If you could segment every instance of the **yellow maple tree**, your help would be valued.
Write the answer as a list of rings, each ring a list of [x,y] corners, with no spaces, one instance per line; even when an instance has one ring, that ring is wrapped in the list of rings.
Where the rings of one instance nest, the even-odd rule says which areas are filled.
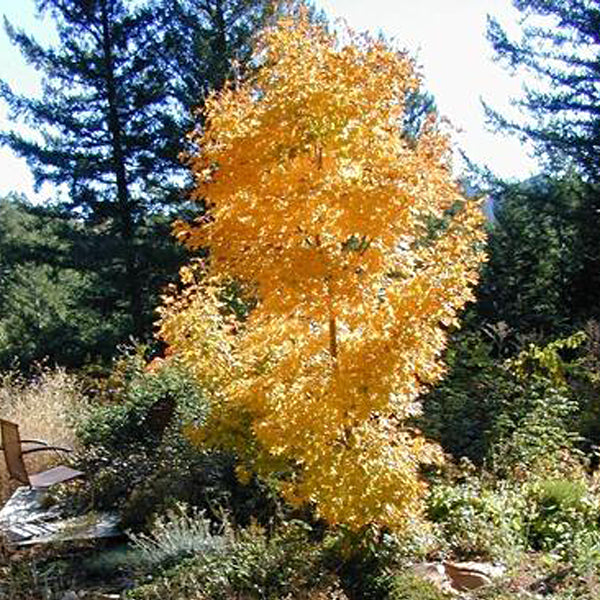
[[[339,37],[301,15],[264,30],[256,50],[257,73],[249,80],[212,96],[205,106],[206,127],[190,135],[200,151],[189,160],[197,182],[195,195],[208,206],[208,215],[191,225],[177,224],[176,233],[190,248],[209,247],[209,259],[191,264],[182,270],[183,290],[164,301],[160,335],[205,384],[214,404],[207,424],[189,434],[200,443],[233,450],[240,460],[240,478],[252,472],[276,473],[285,496],[294,503],[311,503],[322,518],[358,529],[369,523],[399,529],[419,513],[425,487],[418,474],[421,463],[436,459],[437,449],[406,423],[419,409],[418,394],[444,373],[440,358],[448,329],[456,324],[457,313],[471,297],[482,255],[483,217],[477,201],[465,198],[451,175],[449,139],[432,116],[410,140],[401,129],[406,97],[420,85],[412,59],[381,41],[349,32]],[[256,299],[256,306],[242,324],[227,316],[218,292],[224,281],[237,281]]]

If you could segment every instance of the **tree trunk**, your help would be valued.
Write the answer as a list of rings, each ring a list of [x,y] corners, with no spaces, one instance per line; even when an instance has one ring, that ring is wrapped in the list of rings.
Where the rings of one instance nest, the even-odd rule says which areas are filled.
[[[108,106],[108,125],[111,138],[112,161],[117,187],[117,201],[119,217],[119,229],[122,243],[125,268],[128,303],[134,337],[142,333],[142,314],[141,293],[135,255],[134,234],[135,225],[133,215],[133,209],[128,188],[126,168],[121,134],[122,130],[119,117],[117,92],[114,74],[114,61],[112,45],[112,36],[106,0],[101,5],[101,19],[103,50],[105,63],[106,95]]]
[[[213,55],[216,57],[216,77],[214,83],[217,89],[221,89],[226,80],[228,72],[228,54],[227,56],[228,46],[226,24],[222,0],[216,0],[214,10],[212,16],[214,25],[216,30],[212,46]]]

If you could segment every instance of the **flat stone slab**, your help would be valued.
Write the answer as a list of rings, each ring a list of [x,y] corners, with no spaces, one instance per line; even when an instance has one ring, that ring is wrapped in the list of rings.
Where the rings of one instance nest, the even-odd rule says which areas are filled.
[[[411,569],[414,574],[431,582],[442,591],[455,594],[464,591],[474,590],[489,584],[503,576],[506,570],[504,566],[480,562],[456,562],[445,561],[437,563],[424,562],[412,565]]]
[[[23,487],[19,487],[0,511],[0,531],[4,533],[10,543],[19,546],[89,539],[116,537],[122,534],[119,525],[119,516],[114,513],[91,513],[69,518],[62,518],[60,505],[55,504],[48,507],[48,494],[46,490]]]

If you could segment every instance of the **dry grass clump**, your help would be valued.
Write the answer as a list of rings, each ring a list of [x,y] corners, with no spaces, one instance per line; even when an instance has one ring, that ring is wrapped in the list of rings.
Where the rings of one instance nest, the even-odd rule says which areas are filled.
[[[36,375],[28,380],[14,372],[0,373],[0,417],[19,424],[22,439],[41,439],[53,445],[65,446],[73,448],[77,445],[73,422],[75,417],[84,406],[84,399],[75,378],[61,369],[40,368]],[[39,452],[26,457],[26,463],[29,471],[33,473],[44,469],[66,457],[54,452]],[[15,487],[14,481],[10,483],[3,455],[0,451],[0,502],[6,500]]]

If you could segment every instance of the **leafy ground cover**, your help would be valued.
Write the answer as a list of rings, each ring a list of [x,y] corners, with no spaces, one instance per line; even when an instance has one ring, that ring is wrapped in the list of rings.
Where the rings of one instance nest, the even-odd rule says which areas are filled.
[[[568,402],[585,382],[595,385],[589,343],[565,352],[563,343],[525,349],[510,361],[493,357],[493,347],[459,340],[452,349],[456,354],[452,373],[424,404],[423,424],[435,433],[434,421],[444,414],[451,420],[445,427],[460,427],[461,410],[454,414],[458,396],[465,393],[467,376],[481,386],[481,371],[472,367],[468,376],[459,363],[473,362],[475,354],[487,370],[493,364],[505,377],[484,381],[498,412],[493,420],[479,423],[476,446],[487,450],[476,461],[448,453],[455,437],[438,434],[447,451],[445,464],[422,474],[429,486],[425,517],[418,526],[397,532],[368,528],[357,531],[319,521],[309,506],[300,511],[285,504],[269,480],[238,481],[232,456],[200,450],[186,439],[187,424],[203,419],[210,407],[202,402],[202,389],[175,363],[149,371],[141,351],[129,351],[116,362],[110,378],[94,385],[48,369],[28,382],[6,377],[0,395],[12,408],[15,419],[26,419],[28,397],[48,402],[47,413],[60,416],[54,397],[70,398],[60,440],[79,445],[78,463],[90,474],[83,485],[58,492],[58,498],[69,498],[70,511],[89,506],[119,510],[126,525],[127,536],[116,544],[94,543],[2,551],[0,598],[62,598],[67,591],[115,593],[129,599],[350,598],[442,600],[447,594],[415,573],[412,566],[423,561],[482,560],[505,566],[503,577],[468,597],[489,600],[517,600],[540,597],[555,600],[595,599],[600,593],[600,494],[597,475],[579,432],[587,428],[588,405]],[[565,378],[555,381],[544,360],[553,355]],[[171,418],[161,428],[153,425],[157,407]],[[547,418],[526,419],[534,409]],[[543,403],[569,407],[552,412]],[[42,434],[31,422],[30,434]],[[591,397],[590,389],[578,399]]]

